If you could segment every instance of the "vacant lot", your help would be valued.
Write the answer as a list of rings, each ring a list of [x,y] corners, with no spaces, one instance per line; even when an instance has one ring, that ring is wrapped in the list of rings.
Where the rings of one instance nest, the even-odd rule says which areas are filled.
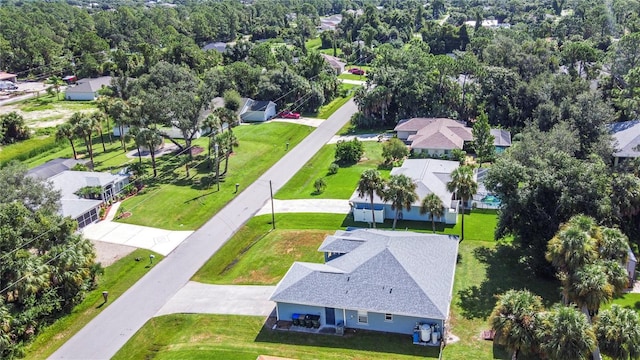
[[[56,96],[45,95],[38,98],[29,99],[19,103],[7,105],[0,107],[0,115],[6,114],[12,112],[16,112],[24,118],[27,126],[34,128],[43,128],[56,126],[66,121],[76,112],[91,112],[97,110],[94,102],[58,100]],[[62,98],[64,94],[59,95]]]

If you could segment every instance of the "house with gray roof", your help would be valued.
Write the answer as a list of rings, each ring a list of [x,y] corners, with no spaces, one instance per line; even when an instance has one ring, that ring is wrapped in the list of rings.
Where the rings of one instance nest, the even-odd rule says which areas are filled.
[[[243,122],[263,122],[271,119],[276,116],[276,104],[271,101],[258,101],[248,98],[241,107],[240,113],[240,117]]]
[[[613,123],[608,125],[609,131],[612,135],[614,139],[614,151],[613,155],[614,161],[614,166],[629,159],[634,159],[640,156],[640,120],[630,121]]]
[[[473,140],[472,129],[462,122],[446,118],[412,118],[400,121],[394,129],[397,133],[398,138],[406,142],[416,154],[422,153],[432,157],[451,157],[453,149],[458,149],[462,150],[465,145]],[[492,129],[491,133],[494,137],[494,145],[497,153],[503,152],[507,147],[511,146],[511,136],[509,131],[501,129]]]
[[[26,175],[36,178],[45,179],[51,183],[54,189],[60,191],[61,197],[59,214],[77,220],[80,229],[99,220],[99,210],[101,206],[121,193],[129,182],[129,176],[123,173],[115,174],[103,172],[81,171],[74,171],[68,170],[81,161],[66,159],[56,159],[29,171]],[[79,190],[88,187],[100,188],[99,194],[90,198],[85,197],[78,194]]]
[[[111,82],[111,76],[104,76],[97,78],[89,78],[81,79],[77,81],[77,85],[68,88],[65,92],[65,100],[88,101],[93,101],[99,96],[98,91],[105,87],[110,86]]]
[[[331,332],[322,330],[339,327],[406,334],[413,334],[417,324],[425,325],[443,335],[449,314],[459,242],[457,236],[370,229],[356,229],[348,231],[338,231],[333,235],[327,236],[319,249],[328,260],[323,264],[303,262],[295,262],[277,286],[269,300],[276,302],[276,312],[278,320],[291,321],[305,315],[314,316],[318,322],[319,332]],[[436,345],[443,336],[436,335]]]
[[[322,53],[320,54],[323,58],[331,67],[335,72],[337,76],[338,75],[342,74],[345,70],[346,63],[344,62],[340,59],[336,57],[326,54]]]
[[[410,210],[403,208],[398,217],[401,220],[431,221],[430,213],[420,214],[421,201],[426,195],[433,193],[437,195],[443,203],[445,209],[443,217],[436,217],[434,221],[449,224],[457,224],[460,200],[456,200],[453,194],[447,190],[446,185],[451,179],[451,173],[459,166],[459,162],[435,159],[406,159],[400,167],[394,167],[391,171],[391,175],[405,174],[416,184],[417,201],[413,203]],[[360,197],[356,188],[349,201],[352,205],[352,210],[355,221],[372,223],[371,200],[368,195]],[[381,223],[386,219],[393,219],[395,215],[395,210],[391,208],[391,204],[385,201],[375,193],[373,201],[376,222]]]

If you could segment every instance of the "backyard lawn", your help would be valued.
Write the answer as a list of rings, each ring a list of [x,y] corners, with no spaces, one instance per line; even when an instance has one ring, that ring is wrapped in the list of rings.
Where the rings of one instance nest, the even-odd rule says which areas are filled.
[[[397,359],[420,357],[437,357],[436,351],[411,345],[407,337],[384,334],[359,333],[353,337],[318,336],[275,332],[261,328],[264,318],[202,315],[174,315],[151,319],[118,354],[115,358],[144,358],[153,354],[163,359],[221,357],[253,360],[259,353],[298,358],[332,359],[337,358]],[[501,245],[492,240],[497,219],[495,211],[474,211],[464,219],[467,238],[460,244],[451,307],[450,330],[460,340],[444,348],[443,359],[509,359],[509,355],[491,342],[478,339],[480,331],[489,329],[488,318],[496,300],[495,296],[511,288],[518,289],[526,288],[543,297],[546,307],[559,300],[559,286],[557,282],[538,279],[519,263],[517,251],[508,245]],[[324,235],[355,225],[349,215],[331,214],[276,214],[276,230],[271,231],[271,215],[254,216],[191,280],[219,284],[276,284],[284,275],[293,261],[322,262],[322,254],[316,251]],[[430,231],[430,225],[413,222],[403,222],[401,226],[418,231]],[[459,234],[459,224],[453,227],[439,228],[439,232]],[[386,222],[378,228],[390,228],[390,222]],[[376,345],[376,339],[384,344]],[[313,217],[313,226],[308,220]],[[236,334],[243,329],[242,335]]]
[[[367,81],[367,77],[366,75],[362,75],[348,74],[342,73],[344,74],[339,75],[338,78],[341,79],[355,80],[362,81]]]
[[[134,224],[173,230],[193,230],[198,228],[220,209],[235,197],[235,184],[240,183],[240,190],[252,183],[283,156],[285,150],[284,143],[289,142],[293,147],[315,129],[310,127],[296,124],[273,122],[274,123],[240,126],[235,128],[234,132],[240,144],[230,158],[228,174],[220,184],[220,192],[217,191],[216,185],[205,181],[206,175],[213,176],[212,170],[207,167],[208,163],[205,159],[207,148],[207,138],[200,138],[194,143],[205,149],[191,165],[190,178],[186,176],[184,157],[180,158],[170,155],[158,159],[158,178],[149,180],[147,188],[142,193],[123,202],[120,208],[133,215],[119,221]],[[221,161],[221,172],[224,168],[224,161]]]
[[[284,200],[291,199],[303,199],[307,198],[330,199],[349,199],[356,187],[361,174],[365,169],[376,168],[382,163],[382,144],[374,141],[363,142],[365,153],[363,157],[365,159],[357,164],[347,167],[341,167],[337,174],[328,175],[328,169],[331,163],[333,163],[335,154],[335,144],[326,145],[317,152],[289,182],[276,193],[275,198]],[[323,177],[325,179],[327,186],[323,193],[317,194],[313,185],[316,179]],[[380,170],[384,177],[388,177],[390,170]]]
[[[47,358],[90,321],[113,302],[151,269],[148,262],[144,261],[140,262],[134,260],[139,257],[145,259],[151,254],[155,255],[156,263],[162,260],[163,256],[148,250],[138,249],[104,269],[104,273],[100,278],[98,287],[87,294],[83,302],[76,306],[71,313],[57,320],[53,324],[46,328],[36,337],[34,341],[25,347],[25,358],[42,359]],[[103,291],[109,291],[109,302],[105,304],[102,295]]]
[[[154,318],[147,322],[112,359],[219,359],[232,360],[239,359],[254,360],[260,355],[268,355],[299,359],[324,359],[328,360],[357,359],[404,359],[437,358],[438,354],[437,348],[425,347],[412,345],[410,336],[359,331],[341,336],[320,335],[274,331],[263,327],[264,317],[212,315],[178,314]]]

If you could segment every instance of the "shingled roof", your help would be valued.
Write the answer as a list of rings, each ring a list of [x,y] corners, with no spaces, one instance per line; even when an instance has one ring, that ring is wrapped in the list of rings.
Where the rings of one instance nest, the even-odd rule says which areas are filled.
[[[400,231],[390,231],[371,229],[358,229],[350,231],[338,231],[330,238],[329,243],[334,245],[338,242],[361,244],[342,256],[329,261],[325,264],[297,262],[292,266],[276,288],[270,299],[271,301],[316,306],[363,310],[375,312],[446,320],[449,312],[458,248],[458,240],[457,236],[428,234]],[[329,245],[324,243],[321,249]]]
[[[614,156],[616,157],[635,158],[640,156],[639,145],[640,147],[640,120],[636,120],[632,121],[620,122],[610,124],[609,129],[615,141],[614,148],[615,146]]]

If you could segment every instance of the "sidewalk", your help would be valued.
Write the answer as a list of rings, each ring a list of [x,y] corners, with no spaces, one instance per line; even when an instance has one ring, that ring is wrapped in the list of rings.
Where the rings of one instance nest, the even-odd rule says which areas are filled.
[[[308,199],[282,200],[274,199],[273,201],[275,213],[324,213],[347,214],[351,211],[351,208],[348,200],[338,199]],[[254,215],[270,214],[272,210],[271,205],[269,201]]]
[[[241,315],[256,316],[268,316],[273,310],[276,304],[268,300],[276,286],[227,285],[216,285],[206,284],[190,281],[179,290],[157,313],[155,316],[177,313],[195,313]]]

